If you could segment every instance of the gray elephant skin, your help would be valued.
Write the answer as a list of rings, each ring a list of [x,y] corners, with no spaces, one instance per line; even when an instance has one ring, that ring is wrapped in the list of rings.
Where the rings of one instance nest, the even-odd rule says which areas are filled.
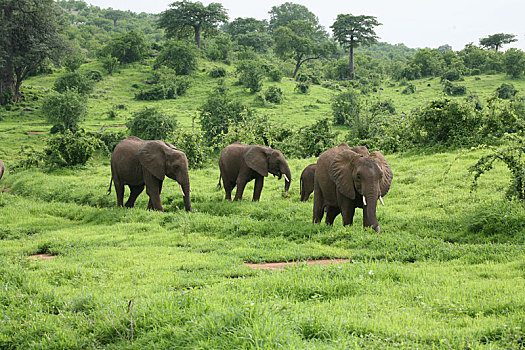
[[[300,194],[301,196],[300,201],[304,202],[308,201],[311,194],[314,190],[314,179],[315,171],[317,167],[316,163],[308,165],[301,174],[300,181]]]
[[[314,190],[314,179],[315,171],[317,167],[317,163],[314,163],[307,166],[303,171],[300,178],[300,190],[301,198],[300,200],[304,202],[308,200],[311,194]],[[356,146],[351,148],[354,152],[366,155],[370,154],[366,146]]]
[[[319,157],[315,174],[314,187],[313,223],[320,223],[326,210],[326,223],[331,225],[337,215],[341,213],[344,225],[352,225],[356,206],[363,209],[363,227],[371,227],[380,233],[380,229],[376,214],[376,209],[378,200],[382,201],[382,197],[386,195],[389,189],[393,178],[393,174],[384,156],[378,151],[368,154],[358,153],[352,150],[346,143],[342,144],[326,151]]]
[[[5,167],[3,162],[0,158],[0,179],[2,178],[4,173]]]
[[[220,175],[218,187],[220,188],[221,182],[221,177],[224,186],[226,200],[231,200],[231,194],[233,189],[237,186],[234,201],[242,199],[245,186],[250,181],[255,179],[255,183],[253,197],[253,201],[259,201],[264,183],[264,177],[267,177],[269,173],[280,178],[284,175],[285,181],[285,192],[288,193],[290,183],[292,179],[290,170],[285,158],[281,152],[266,146],[256,145],[247,145],[240,143],[234,143],[224,148],[221,152],[219,160]]]
[[[123,206],[124,186],[129,186],[131,193],[125,207],[133,207],[138,196],[145,188],[150,199],[148,209],[164,211],[160,197],[163,181],[166,176],[177,181],[180,186],[186,211],[191,211],[189,174],[188,173],[188,162],[185,154],[169,143],[158,140],[145,140],[132,136],[121,141],[115,148],[111,157],[111,172],[117,196],[117,206]],[[108,193],[111,191],[111,182]]]

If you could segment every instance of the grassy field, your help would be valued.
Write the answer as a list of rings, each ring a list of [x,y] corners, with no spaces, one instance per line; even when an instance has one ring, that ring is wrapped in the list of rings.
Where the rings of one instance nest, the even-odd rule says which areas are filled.
[[[439,348],[512,349],[525,347],[525,208],[519,203],[506,201],[503,197],[511,175],[501,164],[480,179],[478,191],[471,192],[467,168],[478,160],[484,151],[457,151],[429,154],[410,153],[386,155],[395,176],[384,207],[377,208],[382,234],[361,227],[362,213],[358,210],[352,227],[342,227],[340,216],[332,227],[311,224],[312,202],[299,202],[299,174],[313,159],[292,159],[288,161],[294,178],[288,199],[282,195],[283,181],[268,178],[259,203],[250,202],[253,182],[246,188],[244,201],[233,203],[223,201],[224,193],[216,190],[219,173],[215,158],[206,168],[190,171],[193,213],[185,213],[177,183],[167,179],[163,191],[164,213],[146,211],[147,195],[140,196],[135,209],[116,209],[115,193],[105,195],[110,177],[109,156],[100,154],[86,166],[44,173],[35,169],[6,175],[0,182],[0,348],[121,349],[167,348],[174,349],[258,349]],[[150,104],[176,114],[183,125],[189,126],[193,115],[213,86],[213,80],[200,71],[187,95],[172,102],[134,102],[132,85],[146,79],[148,66],[129,67],[98,84],[90,102],[90,115],[85,124],[88,130],[124,124],[130,113]],[[14,163],[21,146],[40,147],[49,129],[37,111],[8,111],[0,122],[0,155],[8,166]],[[288,103],[259,110],[296,127],[330,115],[330,97],[335,92],[315,85],[308,96],[293,93],[294,82],[285,79],[281,85]],[[420,93],[401,95],[402,87],[386,85],[379,93],[394,100],[398,113],[414,108],[440,94],[438,80],[414,82]],[[255,270],[243,264],[252,263],[347,258],[352,262],[323,266],[297,266],[278,271]],[[508,79],[502,76],[482,76],[480,81],[468,78],[465,84],[480,96],[487,96]],[[26,84],[36,90],[51,87],[55,76],[35,77]],[[114,119],[108,119],[105,113],[119,102],[129,107]],[[250,104],[254,97],[236,86],[231,92]],[[54,255],[54,259],[30,259],[30,254]],[[512,83],[523,92],[525,84],[521,79]],[[44,131],[44,134],[28,135],[28,131]]]

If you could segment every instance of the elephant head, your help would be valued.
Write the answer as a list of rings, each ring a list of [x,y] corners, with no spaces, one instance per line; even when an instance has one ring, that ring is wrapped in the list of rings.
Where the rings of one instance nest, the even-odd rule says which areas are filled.
[[[154,140],[156,141],[148,141],[139,151],[138,157],[142,167],[148,171],[156,178],[163,181],[166,176],[178,182],[182,193],[186,211],[191,211],[190,190],[190,185],[188,171],[188,163],[186,155],[181,151],[177,150],[173,145],[162,141]]]
[[[376,231],[380,231],[379,225],[377,220],[376,209],[378,198],[382,203],[382,197],[386,195],[390,187],[393,176],[393,174],[384,156],[379,152],[375,151],[369,155],[357,153],[351,150],[347,150],[339,153],[335,156],[329,167],[329,175],[331,179],[336,185],[337,191],[346,197],[356,201],[358,205],[363,207],[363,213],[365,226],[372,226]]]
[[[243,155],[247,166],[262,176],[267,177],[269,172],[280,179],[283,175],[285,179],[285,191],[287,194],[292,179],[290,169],[283,154],[278,150],[263,146],[251,146],[249,150]]]

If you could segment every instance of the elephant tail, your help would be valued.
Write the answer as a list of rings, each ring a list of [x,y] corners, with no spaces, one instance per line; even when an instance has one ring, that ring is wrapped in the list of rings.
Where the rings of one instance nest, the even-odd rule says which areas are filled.
[[[111,178],[108,190],[107,191],[107,195],[110,195],[112,186],[113,179],[111,176]]]
[[[219,181],[217,185],[217,190],[221,190],[222,187],[221,182],[222,174],[220,174],[219,179]]]

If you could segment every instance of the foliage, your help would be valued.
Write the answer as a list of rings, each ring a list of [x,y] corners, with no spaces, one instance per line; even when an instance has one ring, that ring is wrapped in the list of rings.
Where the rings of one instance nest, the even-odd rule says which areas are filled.
[[[510,99],[514,97],[517,94],[518,90],[516,90],[513,84],[509,83],[504,83],[501,85],[496,90],[496,95],[498,98],[505,99]]]
[[[200,108],[201,115],[199,120],[204,137],[208,145],[216,146],[215,140],[219,135],[228,133],[229,124],[235,124],[247,116],[247,117],[251,116],[251,111],[238,101],[233,100],[225,87],[220,83],[208,96],[207,100]]]
[[[517,41],[516,36],[517,35],[511,34],[498,33],[498,34],[489,35],[488,37],[482,38],[479,41],[480,45],[484,47],[489,49],[493,49],[496,51],[504,44],[512,43],[513,42]]]
[[[117,144],[128,136],[126,132],[122,130],[114,131],[109,131],[104,130],[103,132],[91,133],[87,133],[88,136],[92,136],[98,138],[105,146],[108,152],[112,153]]]
[[[303,94],[307,94],[309,92],[310,88],[310,84],[306,82],[297,82],[294,89],[295,92]]]
[[[334,119],[334,123],[338,125],[347,125],[353,119],[359,119],[362,112],[362,106],[360,97],[357,92],[352,89],[348,89],[348,90],[337,95],[333,99],[332,104],[332,108]]]
[[[265,67],[266,71],[266,73],[269,79],[274,82],[281,82],[283,74],[281,70],[278,66],[272,64],[270,65],[267,64]]]
[[[167,140],[171,138],[178,126],[177,122],[173,116],[169,116],[154,108],[147,108],[146,108],[134,113],[131,118],[126,124],[131,134],[145,140]]]
[[[444,84],[443,92],[448,95],[453,96],[459,96],[466,95],[467,91],[466,87],[462,85],[460,85],[454,84],[447,80]]]
[[[300,128],[295,134],[294,142],[296,143],[296,149],[293,155],[302,158],[311,157],[316,157],[326,150],[337,145],[338,133],[334,131],[328,118],[317,121],[311,125]]]
[[[229,57],[232,47],[232,41],[229,35],[223,35],[225,34],[214,37],[207,45],[206,48],[206,54],[209,59],[213,61],[221,61],[229,63]]]
[[[87,102],[85,97],[74,91],[67,90],[63,93],[50,93],[44,100],[42,104],[42,114],[46,117],[47,121],[53,125],[53,129],[59,131],[64,131],[68,130],[73,132],[77,130],[80,122],[84,119],[87,114]]]
[[[162,49],[155,61],[154,67],[157,68],[165,66],[174,70],[177,75],[187,75],[197,68],[197,51],[194,45],[181,41],[170,40]]]
[[[238,62],[236,68],[239,79],[239,83],[243,85],[250,90],[251,94],[260,91],[262,88],[262,83],[266,73],[264,67],[260,61],[256,60],[245,60]]]
[[[507,190],[506,195],[508,199],[516,198],[521,201],[525,201],[525,139],[523,136],[511,135],[506,136],[506,142],[503,146],[497,147],[488,147],[490,153],[480,158],[475,165],[469,167],[469,172],[475,175],[472,184],[472,189],[476,188],[477,183],[480,176],[486,173],[494,168],[494,162],[498,160],[502,161],[510,171],[512,176],[511,184]]]
[[[0,28],[1,35],[0,48],[0,106],[9,103],[8,98],[14,102],[18,102],[20,85],[31,73],[35,71],[49,58],[57,59],[65,47],[65,40],[60,34],[63,28],[60,23],[60,11],[53,0],[34,1],[28,0],[20,0],[16,1],[0,1],[0,11],[1,15]]]
[[[63,93],[68,90],[76,92],[83,95],[88,94],[93,90],[94,81],[85,74],[77,71],[71,71],[73,72],[68,72],[61,75],[57,78],[53,86],[54,90],[60,93]]]
[[[494,97],[487,100],[487,107],[484,111],[481,130],[480,132],[486,143],[493,141],[498,140],[508,133],[520,133],[525,130],[525,115],[520,115],[520,102],[518,101],[509,102],[496,97]]]
[[[117,57],[109,56],[110,55],[102,57],[101,56],[100,60],[104,69],[106,70],[109,75],[111,75],[115,72],[116,72],[120,63],[120,62]]]
[[[290,2],[286,2],[282,4],[277,6],[273,6],[269,12],[270,15],[269,28],[271,32],[275,32],[276,29],[280,27],[284,27],[288,26],[291,22],[298,20],[303,21],[310,23],[313,27],[318,27],[319,24],[317,16],[309,10],[306,6]]]
[[[171,8],[161,13],[158,22],[158,26],[164,29],[168,38],[176,38],[180,39],[188,37],[189,31],[193,31],[197,47],[201,48],[201,32],[211,32],[215,31],[219,24],[227,21],[228,17],[226,11],[220,3],[211,3],[206,7],[200,2],[192,2],[184,0],[170,4]]]
[[[442,74],[441,79],[442,82],[447,81],[458,81],[463,80],[463,79],[459,70],[455,69],[448,69]]]
[[[101,53],[102,57],[110,56],[118,59],[119,62],[125,64],[139,61],[147,54],[148,46],[142,33],[131,30],[129,32],[120,35],[112,39],[102,48]]]
[[[174,99],[185,94],[190,85],[190,81],[184,77],[179,77],[168,74],[166,75],[161,75],[160,79],[148,87],[141,88],[135,95],[135,100],[149,100],[147,101],[170,99]]]
[[[194,169],[204,167],[205,163],[208,158],[211,148],[207,146],[202,132],[194,129],[185,129],[179,128],[174,134],[173,143],[177,148],[185,153],[188,160],[188,167]]]
[[[215,78],[221,78],[226,76],[226,69],[222,67],[214,67],[210,70],[209,75],[210,77]]]
[[[272,103],[279,104],[283,101],[283,93],[281,89],[281,88],[274,86],[270,86],[265,92],[264,94],[265,100]]]
[[[402,94],[408,95],[411,94],[415,93],[416,91],[415,85],[410,83],[402,90]]]
[[[503,58],[505,70],[506,73],[514,78],[521,76],[525,70],[525,53],[520,50],[515,48],[511,48],[506,51]]]
[[[84,134],[84,132],[80,131],[73,133],[67,130],[63,133],[61,133],[51,136],[47,141],[43,153],[45,164],[50,167],[59,167],[80,165],[84,165],[92,156],[95,150],[101,147],[101,144],[99,140],[93,137]]]

